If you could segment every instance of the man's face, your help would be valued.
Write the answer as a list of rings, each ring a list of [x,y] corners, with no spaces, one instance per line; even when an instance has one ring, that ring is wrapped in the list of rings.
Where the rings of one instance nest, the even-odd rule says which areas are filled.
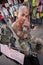
[[[25,20],[25,21],[29,19],[29,13],[28,9],[26,9],[22,10],[20,13],[19,11],[18,18],[21,17]]]

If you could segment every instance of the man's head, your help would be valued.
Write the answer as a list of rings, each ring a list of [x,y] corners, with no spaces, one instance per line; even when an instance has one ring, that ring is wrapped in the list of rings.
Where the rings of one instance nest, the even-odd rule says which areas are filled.
[[[29,19],[29,12],[26,6],[20,6],[19,9],[18,14],[18,18],[21,17],[25,20]]]

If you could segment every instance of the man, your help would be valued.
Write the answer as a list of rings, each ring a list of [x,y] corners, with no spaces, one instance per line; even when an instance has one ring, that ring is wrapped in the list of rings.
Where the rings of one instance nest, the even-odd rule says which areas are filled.
[[[19,38],[20,46],[22,47],[23,51],[28,52],[26,51],[25,50],[25,49],[29,51],[29,47],[26,45],[27,48],[26,49],[24,45],[24,47],[22,46],[22,42],[24,42],[28,40],[28,38],[29,40],[31,36],[30,35],[30,25],[29,16],[29,12],[26,6],[21,6],[19,10],[18,16],[18,20],[17,18],[16,22],[13,23],[12,26],[13,29]]]
[[[18,18],[17,19],[12,25],[12,27],[14,31],[19,38],[20,47],[21,47],[23,53],[27,55],[29,55],[29,51],[31,47],[31,43],[35,42],[36,43],[40,40],[37,38],[32,38],[30,34],[30,22],[29,17],[30,19],[29,14],[29,12],[26,6],[20,6],[18,14]]]
[[[23,32],[25,32],[23,31],[23,27],[26,27],[27,29],[30,28],[30,22],[28,22],[29,21],[29,12],[28,12],[28,9],[24,6],[22,8],[20,7],[21,10],[20,9],[18,14],[18,18],[15,23],[12,24],[12,27],[16,33],[20,38],[24,39],[27,38],[28,36],[26,36],[25,37],[23,35],[26,35]],[[22,35],[21,35],[22,32]],[[24,8],[24,9],[23,8]],[[22,10],[23,9],[23,10]],[[26,32],[27,33],[27,32]],[[27,34],[28,35],[28,34]]]

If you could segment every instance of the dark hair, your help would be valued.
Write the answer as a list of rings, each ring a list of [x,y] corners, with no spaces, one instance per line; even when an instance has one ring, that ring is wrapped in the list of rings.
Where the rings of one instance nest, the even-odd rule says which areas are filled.
[[[2,7],[6,8],[5,5],[2,5]]]
[[[40,44],[37,43],[35,48],[36,50],[37,51],[42,49],[42,44],[38,43]]]

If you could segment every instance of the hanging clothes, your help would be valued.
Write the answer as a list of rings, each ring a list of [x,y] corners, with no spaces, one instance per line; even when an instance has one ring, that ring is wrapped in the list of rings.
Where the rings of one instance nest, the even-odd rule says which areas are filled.
[[[24,0],[25,3],[29,1],[28,0]]]
[[[39,4],[39,0],[36,0],[36,6],[40,5]]]
[[[33,7],[36,6],[36,0],[32,0],[32,5]]]

